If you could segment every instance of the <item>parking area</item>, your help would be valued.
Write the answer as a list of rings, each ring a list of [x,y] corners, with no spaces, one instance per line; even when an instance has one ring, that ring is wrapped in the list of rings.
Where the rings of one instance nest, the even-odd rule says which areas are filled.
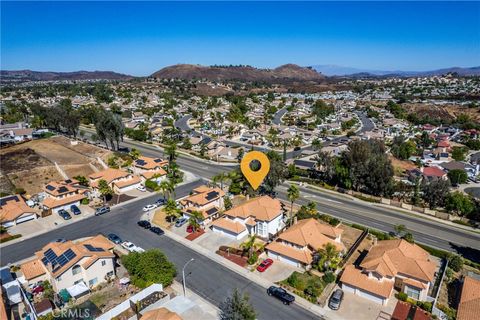
[[[188,226],[188,222],[183,225],[184,226],[178,227],[177,227],[173,224],[169,230],[176,234],[182,237],[186,237],[188,234],[186,230],[187,226]]]
[[[339,310],[333,311],[328,306],[328,300],[324,308],[326,318],[334,320],[339,319],[375,320],[390,319],[397,302],[397,299],[392,295],[389,300],[387,305],[383,306],[367,299],[348,292],[344,292],[344,297]],[[339,288],[337,285],[332,292]]]
[[[258,272],[257,270],[253,271],[255,273],[272,282],[277,282],[287,278],[295,271],[302,272],[306,271],[304,270],[282,262],[280,261],[274,260],[273,264],[266,270],[263,272]],[[262,255],[258,261],[260,262],[269,257]]]
[[[243,239],[239,240],[214,232],[213,232],[209,228],[205,229],[206,233],[200,237],[193,241],[210,251],[216,252],[220,246],[238,247],[239,244],[243,242]]]
[[[21,234],[25,236],[38,233],[47,231],[63,225],[72,223],[94,214],[94,209],[86,205],[80,205],[79,208],[81,210],[81,214],[77,215],[72,214],[71,211],[69,211],[71,218],[70,220],[65,220],[56,213],[50,214],[52,215],[46,217],[33,220],[10,227],[8,230],[10,234]]]

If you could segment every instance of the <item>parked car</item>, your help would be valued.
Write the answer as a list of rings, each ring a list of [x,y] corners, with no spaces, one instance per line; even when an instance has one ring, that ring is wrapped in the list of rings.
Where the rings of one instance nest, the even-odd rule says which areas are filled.
[[[329,308],[333,310],[338,310],[340,307],[341,303],[343,299],[344,294],[342,290],[337,288],[331,296],[328,304]]]
[[[189,219],[187,219],[183,217],[184,218],[181,218],[177,219],[175,223],[175,227],[180,227],[184,225],[188,220]]]
[[[75,215],[77,215],[81,214],[81,210],[75,205],[72,205],[70,208],[71,212]]]
[[[65,210],[62,209],[58,211],[59,216],[63,218],[64,220],[68,220],[71,219],[71,215]]]
[[[194,231],[194,229],[192,225],[188,225],[186,229],[187,233],[193,233]]]
[[[269,296],[273,296],[277,298],[281,301],[284,303],[282,304],[288,305],[294,302],[295,301],[295,297],[282,288],[274,286],[272,286],[267,289],[267,293]]]
[[[142,192],[145,192],[146,191],[146,187],[142,185],[141,185],[137,187],[137,191],[138,190]]]
[[[143,211],[147,212],[148,211],[152,210],[156,208],[156,205],[150,204],[146,205],[144,208],[143,206]]]
[[[44,291],[44,290],[43,286],[39,286],[41,285],[37,286],[34,289],[33,287],[32,294],[36,295],[34,294],[38,294]]]
[[[257,267],[257,271],[262,272],[263,272],[267,269],[273,264],[273,260],[269,258],[267,258]]]
[[[146,229],[150,229],[151,227],[151,225],[149,221],[143,220],[141,220],[137,222],[137,226],[138,225],[141,227]]]
[[[145,250],[141,248],[136,246],[136,245],[131,242],[127,241],[126,241],[121,244],[122,248],[123,247],[130,252],[138,252],[140,253],[145,251]]]
[[[57,239],[53,242],[61,243],[65,243],[67,240],[63,238],[59,238]]]
[[[111,234],[108,234],[108,239],[114,243],[116,244],[120,244],[122,243],[122,239],[117,235],[113,233],[109,233]]]
[[[163,199],[158,199],[155,203],[156,206],[158,207],[164,205],[166,201]]]
[[[95,214],[97,216],[110,212],[110,207],[106,206],[102,206],[102,207],[96,209]]]
[[[163,235],[164,233],[164,232],[161,228],[157,227],[153,227],[149,229],[151,230],[150,231],[158,235]]]

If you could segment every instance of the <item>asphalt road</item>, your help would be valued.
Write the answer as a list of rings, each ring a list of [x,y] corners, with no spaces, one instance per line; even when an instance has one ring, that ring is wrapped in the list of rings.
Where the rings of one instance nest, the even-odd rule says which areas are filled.
[[[281,120],[283,116],[287,113],[287,108],[283,108],[279,110],[274,114],[274,117],[272,121],[274,125],[279,125],[283,122]]]
[[[160,248],[177,267],[177,274],[176,279],[181,282],[181,270],[184,264],[192,258],[196,259],[186,269],[186,282],[189,289],[217,306],[237,288],[250,296],[250,300],[258,314],[258,319],[319,319],[315,315],[296,305],[285,306],[279,301],[267,295],[264,288],[212,260],[181,244],[165,236],[159,236],[137,226],[136,223],[143,213],[141,208],[157,199],[160,195],[151,195],[153,196],[133,202],[113,207],[111,212],[101,216],[95,216],[70,224],[60,227],[53,231],[1,248],[0,254],[1,266],[33,256],[34,252],[40,249],[49,242],[56,238],[76,239],[101,233],[106,235],[113,232],[120,236],[124,240],[128,240],[145,249]],[[191,189],[204,182],[199,180],[183,186],[179,186],[176,192],[178,198],[187,195]]]

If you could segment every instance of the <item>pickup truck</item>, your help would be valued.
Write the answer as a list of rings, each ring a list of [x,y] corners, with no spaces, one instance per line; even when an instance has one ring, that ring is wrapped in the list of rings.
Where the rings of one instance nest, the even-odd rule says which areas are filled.
[[[288,305],[294,302],[295,301],[295,297],[282,288],[274,286],[272,286],[267,289],[267,293],[269,296],[273,296],[283,302],[283,304]]]
[[[138,247],[134,244],[128,241],[126,241],[122,243],[121,246],[130,252],[136,252],[141,253],[145,251],[143,248],[139,247]]]

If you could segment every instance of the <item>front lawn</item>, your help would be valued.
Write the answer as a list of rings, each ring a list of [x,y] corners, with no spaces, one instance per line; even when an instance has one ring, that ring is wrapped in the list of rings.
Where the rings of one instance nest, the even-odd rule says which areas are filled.
[[[312,274],[308,272],[300,273],[295,271],[286,279],[280,282],[279,284],[284,287],[292,291],[299,296],[304,298],[316,304],[318,298],[321,294],[327,285],[335,280],[335,276],[325,276],[322,278],[316,275]]]

